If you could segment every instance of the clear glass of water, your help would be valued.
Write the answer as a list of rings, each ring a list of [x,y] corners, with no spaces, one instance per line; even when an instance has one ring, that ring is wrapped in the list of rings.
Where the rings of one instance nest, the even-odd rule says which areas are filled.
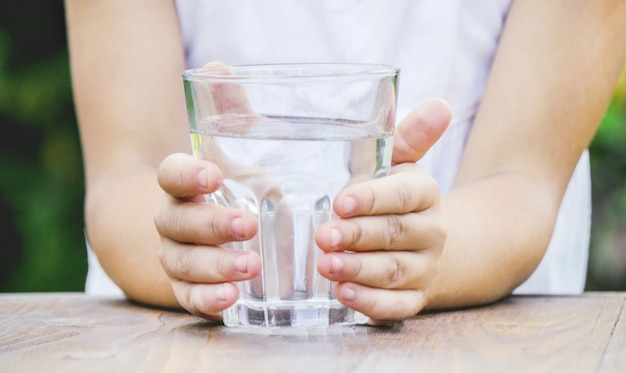
[[[229,243],[225,246],[235,250],[253,250],[262,258],[262,274],[255,279],[238,283],[240,295],[238,301],[222,314],[226,326],[267,328],[284,327],[311,328],[365,323],[368,318],[340,304],[334,296],[334,283],[321,276],[316,269],[316,261],[320,251],[314,240],[315,231],[321,224],[335,218],[332,207],[334,196],[346,185],[387,175],[390,167],[399,69],[385,65],[363,64],[295,64],[228,66],[215,63],[200,69],[186,70],[183,75],[194,156],[216,163],[222,170],[224,181],[218,192],[204,196],[207,202],[250,211],[258,216],[259,232],[249,241]]]

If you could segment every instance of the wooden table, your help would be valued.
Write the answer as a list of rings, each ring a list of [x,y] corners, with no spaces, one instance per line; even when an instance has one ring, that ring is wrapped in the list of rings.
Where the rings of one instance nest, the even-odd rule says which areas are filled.
[[[626,372],[626,293],[588,293],[581,296],[514,296],[492,305],[471,309],[423,314],[392,327],[378,328],[363,326],[345,327],[324,331],[292,331],[283,335],[246,333],[182,313],[141,307],[120,299],[103,298],[71,293],[49,293],[45,294],[0,294],[0,372],[196,372],[350,372],[434,372],[438,371],[483,372]]]

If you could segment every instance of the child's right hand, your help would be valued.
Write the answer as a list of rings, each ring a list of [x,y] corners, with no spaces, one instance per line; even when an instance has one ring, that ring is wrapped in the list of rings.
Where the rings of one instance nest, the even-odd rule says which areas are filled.
[[[236,302],[238,295],[238,288],[232,282],[246,280],[256,277],[261,271],[261,259],[255,252],[231,250],[218,246],[226,242],[248,240],[256,234],[258,228],[256,216],[251,213],[205,202],[203,195],[213,192],[218,189],[222,181],[220,170],[213,163],[195,159],[187,154],[174,154],[169,156],[161,163],[158,173],[159,186],[167,193],[155,217],[156,227],[161,237],[160,259],[163,267],[170,279],[173,290],[180,305],[191,313],[210,319],[221,319],[221,312]]]

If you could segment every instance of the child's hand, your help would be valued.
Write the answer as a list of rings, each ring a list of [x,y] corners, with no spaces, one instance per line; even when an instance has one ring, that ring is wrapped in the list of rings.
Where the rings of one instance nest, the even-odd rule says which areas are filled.
[[[156,214],[155,223],[162,240],[160,255],[162,265],[170,279],[176,297],[181,306],[190,312],[208,318],[219,319],[222,312],[238,299],[238,288],[231,282],[250,279],[260,274],[261,268],[261,258],[253,251],[236,251],[219,247],[224,242],[250,240],[256,233],[258,228],[256,216],[251,213],[205,202],[203,195],[217,190],[222,180],[220,171],[214,164],[182,154],[175,154],[166,158],[162,163],[158,173],[159,183],[162,189],[168,194]]]
[[[440,197],[437,182],[416,163],[436,141],[447,127],[451,118],[450,108],[444,101],[432,100],[421,105],[410,113],[399,126],[394,141],[394,165],[389,176],[348,186],[334,200],[334,210],[340,218],[324,224],[316,234],[317,245],[325,252],[318,260],[318,270],[324,276],[339,283],[336,289],[336,296],[344,304],[367,315],[373,324],[390,320],[398,320],[414,315],[426,305],[428,286],[434,277],[447,234],[440,207]]]
[[[251,279],[261,273],[261,259],[254,251],[235,251],[218,246],[227,242],[248,240],[254,236],[258,229],[257,218],[251,213],[205,202],[204,196],[217,190],[222,182],[220,167],[232,167],[232,161],[214,147],[208,147],[213,162],[197,160],[190,156],[182,154],[171,155],[162,162],[158,171],[159,185],[167,194],[155,217],[155,223],[162,240],[160,255],[161,264],[169,277],[176,297],[181,306],[190,312],[208,318],[220,318],[221,313],[238,299],[238,288],[231,282]],[[238,84],[207,83],[203,85],[198,84],[196,88],[204,115],[246,114],[251,118],[257,117],[250,106],[244,88]],[[232,69],[220,62],[209,62],[202,68],[214,74],[233,75]],[[241,170],[240,174],[249,173],[255,170]]]

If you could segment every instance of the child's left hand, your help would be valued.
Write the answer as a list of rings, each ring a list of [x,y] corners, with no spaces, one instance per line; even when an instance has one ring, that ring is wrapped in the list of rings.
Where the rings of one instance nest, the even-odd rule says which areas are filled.
[[[339,217],[321,226],[316,234],[316,243],[325,252],[318,258],[318,271],[324,276],[338,283],[336,290],[336,298],[347,306],[369,316],[372,324],[409,317],[420,311],[428,303],[428,288],[437,271],[439,258],[443,249],[447,233],[440,206],[440,195],[437,182],[416,163],[439,138],[450,123],[451,111],[447,103],[437,99],[426,102],[414,109],[399,125],[394,137],[393,166],[389,176],[351,185],[343,189],[334,200],[334,210]]]

